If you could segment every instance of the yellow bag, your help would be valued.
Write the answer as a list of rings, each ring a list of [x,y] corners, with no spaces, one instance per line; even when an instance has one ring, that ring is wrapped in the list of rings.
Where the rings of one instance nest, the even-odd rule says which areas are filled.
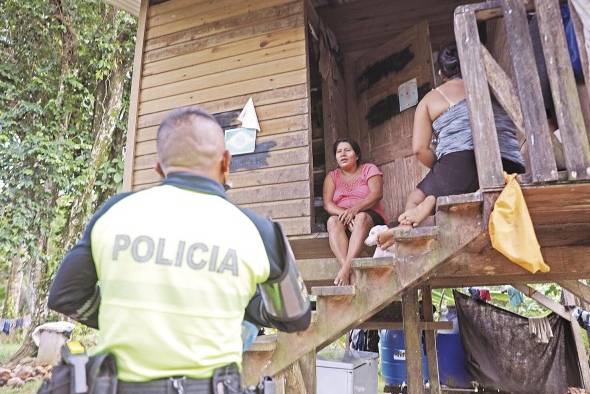
[[[548,272],[551,268],[544,262],[526,203],[519,184],[515,178],[516,174],[505,174],[506,185],[495,203],[489,222],[489,232],[493,248],[502,254],[511,261],[532,273],[539,271]]]

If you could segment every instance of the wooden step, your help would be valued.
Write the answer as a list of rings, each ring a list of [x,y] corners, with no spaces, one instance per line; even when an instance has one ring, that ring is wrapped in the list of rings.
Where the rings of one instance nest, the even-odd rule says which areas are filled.
[[[312,295],[321,296],[354,296],[356,291],[355,286],[351,285],[346,286],[320,286],[312,287],[311,291]]]
[[[436,208],[440,211],[452,211],[461,209],[478,208],[483,204],[483,195],[479,190],[478,192],[466,194],[446,196],[437,198]]]
[[[270,352],[275,350],[277,346],[278,338],[277,334],[269,334],[267,335],[259,335],[254,341],[251,346],[246,350],[249,352]]]
[[[393,229],[393,235],[396,242],[403,243],[418,241],[428,240],[437,238],[439,234],[439,229],[435,226],[427,226],[423,227],[409,228],[404,228],[400,227]]]

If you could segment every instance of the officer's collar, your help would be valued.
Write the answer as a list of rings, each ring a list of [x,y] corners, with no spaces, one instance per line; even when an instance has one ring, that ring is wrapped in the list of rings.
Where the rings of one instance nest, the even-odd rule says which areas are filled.
[[[196,175],[186,172],[173,172],[168,174],[162,183],[164,185],[170,185],[185,189],[219,196],[227,200],[227,198],[225,191],[222,185],[213,179],[198,175]]]

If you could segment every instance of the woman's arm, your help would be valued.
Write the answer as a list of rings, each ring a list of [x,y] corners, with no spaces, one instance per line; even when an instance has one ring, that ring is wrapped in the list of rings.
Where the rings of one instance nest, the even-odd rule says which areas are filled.
[[[331,176],[327,174],[324,180],[323,189],[323,207],[330,215],[334,215],[338,216],[346,210],[337,206],[333,201],[334,194],[335,190],[335,185]]]
[[[424,98],[417,106],[414,118],[412,145],[413,152],[416,157],[421,163],[429,168],[432,168],[436,160],[436,156],[430,148],[430,144],[432,139],[432,125],[428,110],[428,106]]]
[[[349,224],[359,212],[366,210],[374,206],[377,202],[381,200],[383,195],[383,177],[380,175],[375,175],[368,179],[367,182],[369,190],[369,194],[363,199],[353,206],[354,207],[349,208],[342,213],[339,218],[344,224]]]

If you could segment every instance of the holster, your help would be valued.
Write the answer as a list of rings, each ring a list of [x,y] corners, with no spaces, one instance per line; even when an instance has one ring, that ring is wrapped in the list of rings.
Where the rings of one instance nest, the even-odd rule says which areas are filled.
[[[87,394],[116,394],[117,390],[117,373],[115,360],[113,355],[107,354],[99,354],[91,357],[90,356],[86,366]],[[53,367],[51,377],[45,380],[42,384],[37,393],[40,394],[74,394],[75,378],[74,367],[64,361]]]

